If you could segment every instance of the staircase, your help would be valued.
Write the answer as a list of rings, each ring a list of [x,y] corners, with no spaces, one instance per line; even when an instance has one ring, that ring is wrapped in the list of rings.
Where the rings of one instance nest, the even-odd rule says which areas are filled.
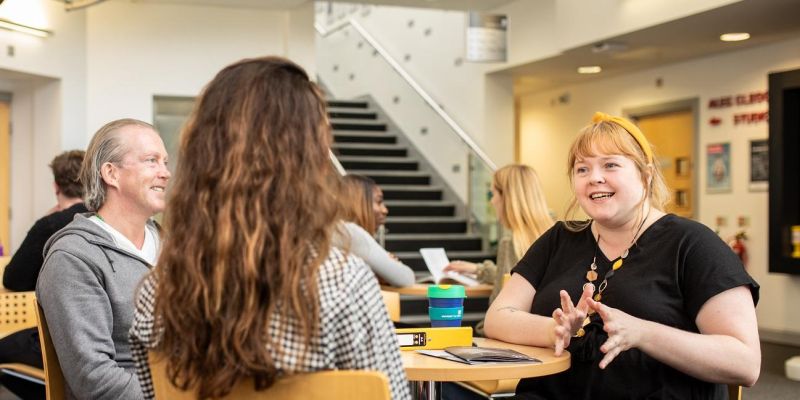
[[[377,105],[367,100],[359,101],[328,100],[328,110],[334,137],[333,152],[348,173],[359,174],[372,178],[382,188],[389,213],[386,224],[385,247],[413,269],[419,277],[430,275],[418,250],[424,247],[444,247],[450,260],[460,260],[480,262],[486,259],[494,259],[494,255],[482,249],[483,242],[479,235],[468,233],[468,220],[464,205]],[[429,325],[427,298],[420,296],[405,296],[401,297],[401,322],[413,325]],[[473,325],[483,318],[488,302],[487,298],[466,298],[465,303],[464,325]]]

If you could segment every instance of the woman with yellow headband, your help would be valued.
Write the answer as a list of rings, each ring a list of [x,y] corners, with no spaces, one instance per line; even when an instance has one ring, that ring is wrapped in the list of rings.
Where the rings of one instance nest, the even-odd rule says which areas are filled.
[[[640,399],[648,398],[703,399],[727,399],[725,384],[754,385],[760,370],[760,351],[755,310],[759,286],[745,271],[740,261],[717,235],[701,224],[662,211],[670,196],[649,143],[639,129],[627,119],[597,113],[591,124],[582,130],[570,149],[568,167],[574,198],[568,210],[568,217],[580,207],[590,220],[560,222],[538,239],[512,271],[513,275],[488,310],[485,326],[487,336],[514,343],[553,347],[557,356],[567,349],[572,354],[570,370],[550,377],[523,379],[517,388],[517,398],[544,399]]]

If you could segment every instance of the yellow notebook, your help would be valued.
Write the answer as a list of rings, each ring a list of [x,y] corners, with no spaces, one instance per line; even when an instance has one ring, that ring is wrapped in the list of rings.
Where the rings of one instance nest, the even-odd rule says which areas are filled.
[[[442,349],[454,346],[472,346],[473,331],[471,327],[447,327],[445,328],[410,328],[396,329],[396,334],[401,350],[436,349]]]

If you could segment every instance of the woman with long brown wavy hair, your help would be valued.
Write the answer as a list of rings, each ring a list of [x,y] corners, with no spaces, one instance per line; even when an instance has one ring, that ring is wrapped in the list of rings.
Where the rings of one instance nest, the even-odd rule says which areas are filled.
[[[335,173],[327,156],[331,138],[322,94],[301,67],[283,58],[267,57],[240,61],[222,70],[206,87],[181,137],[180,158],[165,216],[166,237],[157,268],[144,282],[139,293],[131,343],[140,383],[147,398],[153,396],[146,351],[153,350],[165,356],[168,376],[177,387],[195,391],[199,399],[224,397],[240,379],[253,378],[257,390],[268,388],[279,378],[295,373],[335,369],[367,369],[385,372],[390,381],[393,398],[407,398],[409,394],[393,330],[375,280],[364,262],[330,245],[339,214]]]

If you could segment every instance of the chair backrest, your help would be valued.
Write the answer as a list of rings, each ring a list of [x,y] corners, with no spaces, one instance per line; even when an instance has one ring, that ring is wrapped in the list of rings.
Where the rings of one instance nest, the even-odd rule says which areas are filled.
[[[4,289],[2,282],[2,277],[4,274],[4,270],[8,263],[10,262],[11,256],[0,256],[0,289]]]
[[[35,292],[12,292],[0,293],[0,338],[16,331],[37,326],[35,307]]]
[[[386,305],[389,315],[391,321],[396,322],[400,322],[400,297],[399,293],[394,292],[382,291],[381,292],[383,300]]]
[[[47,400],[62,400],[66,398],[65,391],[65,383],[63,375],[51,337],[43,310],[39,304],[34,301],[38,319],[38,328],[45,375],[46,395]]]
[[[249,379],[236,384],[232,392],[228,395],[221,399],[236,400],[269,400],[274,399],[333,400],[355,399],[372,400],[390,400],[388,380],[384,374],[375,371],[349,370],[342,371],[327,371],[294,375],[281,379],[268,389],[261,391],[255,391],[253,381]],[[149,361],[155,395],[155,399],[184,400],[194,400],[197,396],[192,392],[182,391],[171,384],[166,373],[166,362],[158,353],[150,352]]]

